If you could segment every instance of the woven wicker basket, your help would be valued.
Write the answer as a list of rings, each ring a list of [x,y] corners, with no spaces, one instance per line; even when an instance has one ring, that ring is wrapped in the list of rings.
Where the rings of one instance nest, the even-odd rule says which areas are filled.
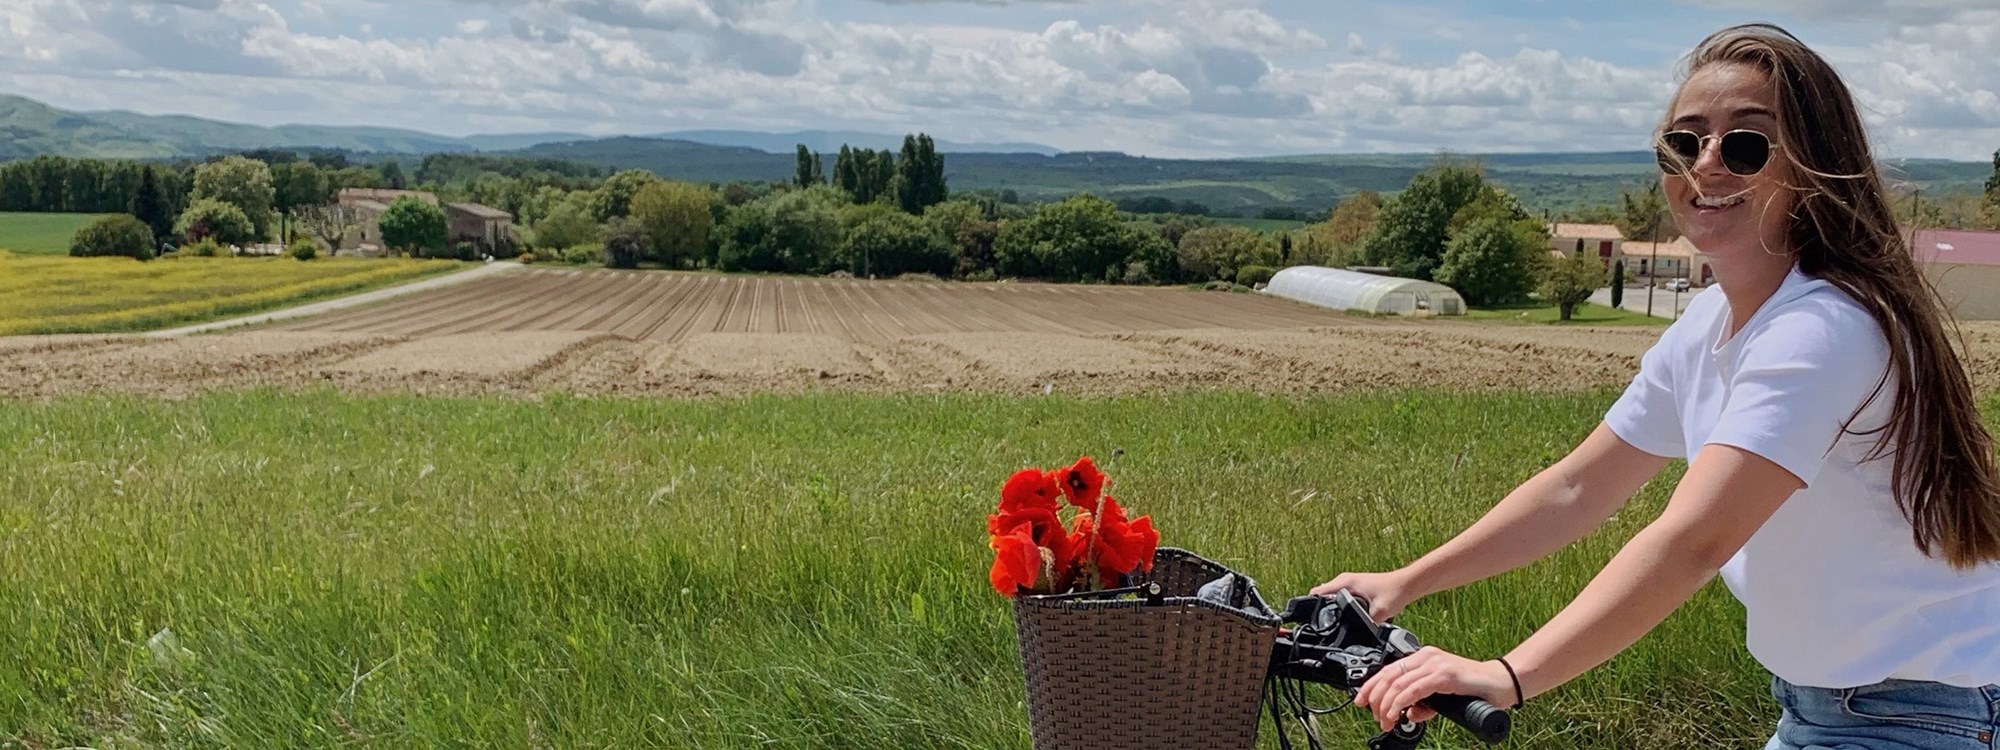
[[[1038,750],[1165,750],[1171,748],[1248,750],[1256,745],[1262,689],[1279,621],[1251,585],[1239,603],[1248,613],[1194,598],[1198,588],[1233,571],[1183,550],[1157,549],[1153,570],[1140,579],[1163,584],[1165,597],[1157,605],[1140,599],[1085,595],[1019,596],[1014,611],[1025,681],[1033,746]]]

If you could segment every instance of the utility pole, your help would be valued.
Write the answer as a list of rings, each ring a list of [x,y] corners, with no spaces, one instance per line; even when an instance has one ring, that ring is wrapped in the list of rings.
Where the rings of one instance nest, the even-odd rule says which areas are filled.
[[[1649,317],[1653,315],[1653,300],[1658,270],[1657,264],[1658,256],[1658,219],[1657,215],[1651,223],[1652,252],[1647,275],[1647,313]]]

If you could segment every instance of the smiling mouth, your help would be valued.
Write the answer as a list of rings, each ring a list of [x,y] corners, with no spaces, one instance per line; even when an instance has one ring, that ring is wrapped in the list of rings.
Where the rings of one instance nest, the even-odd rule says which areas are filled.
[[[1691,201],[1690,205],[1703,212],[1710,212],[1726,210],[1742,204],[1747,200],[1742,193],[1733,195],[1713,197],[1707,196],[1699,196]]]

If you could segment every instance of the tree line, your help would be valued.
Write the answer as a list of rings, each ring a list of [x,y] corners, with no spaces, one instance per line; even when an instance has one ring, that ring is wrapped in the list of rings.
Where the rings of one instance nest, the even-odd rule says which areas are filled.
[[[312,209],[343,187],[408,187],[432,191],[446,201],[477,201],[515,214],[539,260],[794,273],[925,274],[970,279],[1010,276],[1072,282],[1257,284],[1283,265],[1363,266],[1452,285],[1478,306],[1569,296],[1546,287],[1560,270],[1581,286],[1589,269],[1551,266],[1546,219],[1616,224],[1628,238],[1672,240],[1674,227],[1656,185],[1626,192],[1617,203],[1558,216],[1535,217],[1473,163],[1440,162],[1391,196],[1357,192],[1302,228],[1277,235],[1225,224],[1164,198],[1111,201],[1088,194],[1028,207],[1000,190],[954,195],[945,182],[944,161],[928,134],[911,134],[898,152],[842,146],[828,171],[821,156],[801,144],[792,180],[701,185],[664,180],[640,169],[616,172],[560,161],[455,154],[427,156],[407,171],[396,161],[357,166],[338,156],[259,152],[190,165],[45,158],[0,165],[0,210],[77,210],[133,214],[158,236],[226,241],[269,236],[274,220],[282,234],[324,235]],[[382,222],[388,244],[421,254],[442,245],[442,212],[400,202]],[[2000,219],[2000,153],[1995,154],[1995,175],[1973,201],[1975,214]]]

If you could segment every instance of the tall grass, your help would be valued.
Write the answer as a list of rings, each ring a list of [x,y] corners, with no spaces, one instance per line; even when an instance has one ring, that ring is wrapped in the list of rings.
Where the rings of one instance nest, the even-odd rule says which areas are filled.
[[[1156,520],[1166,544],[1189,548],[1250,574],[1278,601],[1346,569],[1388,569],[1443,541],[1587,433],[1612,396],[1355,395],[1297,400],[1225,394],[1113,399],[823,396],[672,403],[551,397],[541,403],[247,392],[168,402],[102,396],[0,406],[0,665],[0,747],[326,747],[1027,748],[1026,715],[1008,604],[987,586],[984,520],[1008,471],[1095,455],[1108,467],[1121,501]],[[1520,712],[1514,748],[1757,747],[1775,716],[1764,675],[1744,653],[1740,610],[1713,584],[1629,652]],[[1504,652],[1557,612],[1622,542],[1660,510],[1673,469],[1599,533],[1535,567],[1415,603],[1404,621],[1429,641],[1481,658]],[[1367,725],[1358,711],[1328,717],[1336,747],[1360,747]],[[1434,735],[1447,744],[1470,740],[1447,725]]]
[[[362,290],[464,267],[458,262],[397,259],[331,259],[302,262],[286,257],[258,258],[182,258],[145,262],[124,258],[14,258],[0,252],[0,335],[135,331],[249,313]]]

